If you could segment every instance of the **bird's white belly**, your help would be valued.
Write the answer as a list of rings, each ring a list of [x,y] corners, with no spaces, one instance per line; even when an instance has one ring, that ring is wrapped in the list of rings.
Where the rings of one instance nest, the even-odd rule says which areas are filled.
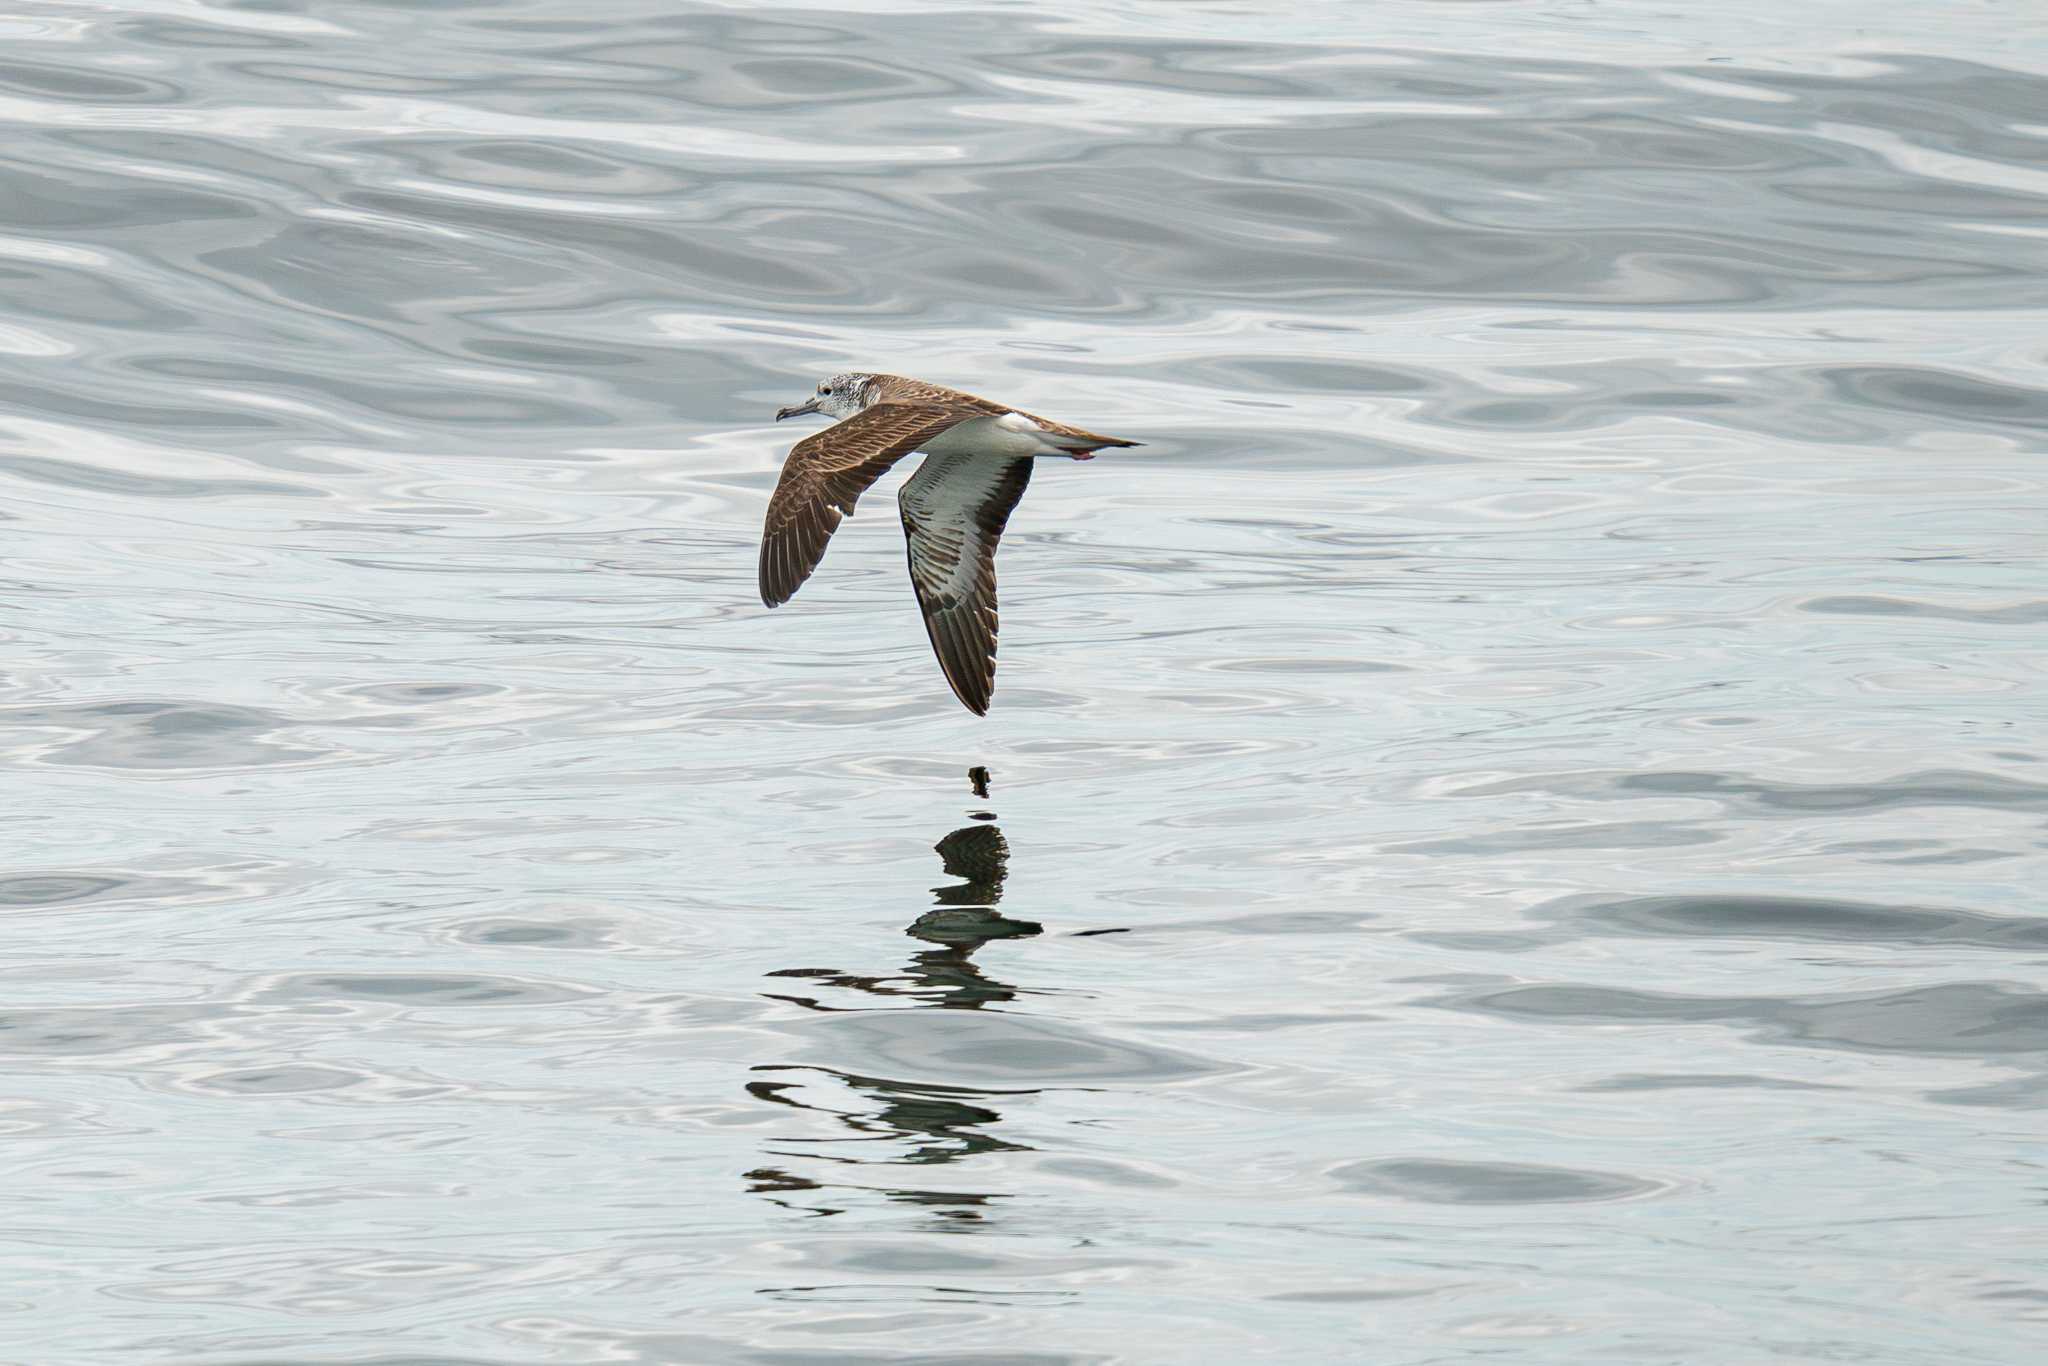
[[[1065,454],[1036,423],[1016,412],[977,418],[956,425],[922,446],[923,451],[932,456],[962,456],[986,458],[1016,458]]]

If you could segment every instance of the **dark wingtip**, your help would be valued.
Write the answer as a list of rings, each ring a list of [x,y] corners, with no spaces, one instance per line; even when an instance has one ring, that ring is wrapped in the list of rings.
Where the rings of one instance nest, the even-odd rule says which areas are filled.
[[[978,680],[960,677],[945,656],[941,655],[939,661],[949,687],[962,706],[978,717],[987,715],[992,702],[994,685],[992,676],[982,688],[974,687]]]
[[[768,533],[764,537],[757,569],[757,589],[764,607],[772,609],[782,606],[793,598],[807,576],[793,572],[790,544]]]

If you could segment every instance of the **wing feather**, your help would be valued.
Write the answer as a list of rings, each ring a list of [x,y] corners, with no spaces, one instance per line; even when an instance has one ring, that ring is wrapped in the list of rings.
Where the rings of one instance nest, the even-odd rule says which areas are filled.
[[[930,456],[899,494],[912,582],[934,651],[953,692],[970,711],[985,715],[993,694],[998,620],[994,558],[1004,527],[1031,480],[1033,460]]]
[[[796,444],[787,458],[767,510],[759,562],[759,589],[764,604],[772,608],[787,602],[814,571],[839,523],[853,511],[860,495],[902,457],[961,421],[982,415],[973,409],[927,401],[903,402],[880,402]]]
[[[1092,451],[1107,448],[1137,447],[1143,443],[1107,436],[1045,418],[956,389],[902,376],[877,375],[874,380],[880,385],[884,402],[935,403],[957,408],[975,410],[971,415],[1002,416],[1013,412],[1028,419],[1070,451]]]

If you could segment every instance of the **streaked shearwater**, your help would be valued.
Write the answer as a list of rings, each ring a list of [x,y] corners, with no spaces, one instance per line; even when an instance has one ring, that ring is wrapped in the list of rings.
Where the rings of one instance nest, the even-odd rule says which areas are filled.
[[[789,600],[817,566],[834,531],[868,487],[905,455],[921,451],[928,457],[898,494],[912,582],[938,662],[958,699],[977,716],[986,713],[993,693],[998,613],[993,559],[1004,527],[1030,481],[1033,459],[1044,455],[1088,459],[1102,448],[1140,445],[1047,420],[961,391],[900,376],[856,372],[832,376],[806,402],[778,410],[777,420],[817,412],[843,420],[795,445],[787,458],[767,511],[759,565],[760,597],[771,609]]]

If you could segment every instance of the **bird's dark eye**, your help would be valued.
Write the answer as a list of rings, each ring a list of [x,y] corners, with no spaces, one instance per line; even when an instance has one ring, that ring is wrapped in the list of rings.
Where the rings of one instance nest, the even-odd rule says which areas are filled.
[[[819,392],[822,394],[827,395],[832,394],[832,387],[828,385],[820,386]]]

